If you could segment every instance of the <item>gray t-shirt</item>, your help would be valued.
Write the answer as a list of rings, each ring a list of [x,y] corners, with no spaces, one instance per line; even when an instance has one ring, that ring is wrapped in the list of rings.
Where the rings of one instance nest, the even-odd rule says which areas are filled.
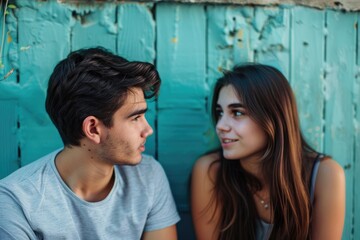
[[[22,168],[0,181],[0,239],[72,239],[110,239],[139,240],[143,232],[161,229],[176,224],[180,219],[174,202],[166,175],[160,164],[150,156],[143,155],[142,162],[135,166],[116,166],[114,186],[109,194],[104,200],[97,202],[87,202],[76,196],[62,180],[55,166],[54,160],[58,150]]]

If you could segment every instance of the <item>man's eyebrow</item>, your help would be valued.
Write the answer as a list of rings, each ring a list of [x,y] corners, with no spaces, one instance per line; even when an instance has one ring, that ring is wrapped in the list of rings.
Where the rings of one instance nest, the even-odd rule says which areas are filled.
[[[128,115],[127,118],[130,118],[136,115],[140,115],[146,113],[148,109],[149,108],[143,108],[145,109],[140,109],[133,112]]]

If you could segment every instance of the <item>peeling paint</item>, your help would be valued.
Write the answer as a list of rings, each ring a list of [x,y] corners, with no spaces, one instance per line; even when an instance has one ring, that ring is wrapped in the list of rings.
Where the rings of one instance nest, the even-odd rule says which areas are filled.
[[[4,30],[4,34],[6,34],[7,41],[3,41],[5,45],[0,47],[4,47],[1,52],[2,52],[1,60],[2,68],[0,72],[0,78],[5,79],[9,78],[15,79],[14,75],[10,77],[14,70],[18,69],[18,65],[17,34],[17,23],[16,14],[17,10],[15,6],[11,8],[8,8],[6,18],[6,25]],[[8,75],[10,71],[12,73]],[[2,29],[2,25],[0,29]]]
[[[180,12],[180,7],[178,6],[176,7],[175,8],[175,14],[174,23],[173,38],[172,36],[171,40],[173,43],[177,43],[179,42],[179,30]],[[175,44],[174,47],[173,51],[174,51],[173,57],[176,58],[177,54],[178,47],[177,44]],[[175,60],[174,58],[173,60]]]
[[[197,3],[195,4],[204,3],[224,4],[243,5],[247,6],[249,5],[253,6],[255,5],[264,6],[273,5],[271,6],[294,5],[298,5],[310,7],[320,9],[325,9],[329,8],[338,10],[355,11],[360,10],[360,2],[355,0],[339,0],[335,1],[323,0],[270,0],[272,1],[264,0],[143,0],[140,2],[154,2],[161,3],[159,2],[182,3]],[[61,3],[68,4],[81,4],[82,0],[57,0]],[[113,0],[104,0],[103,2],[113,2]],[[135,0],[129,0],[133,2]],[[104,3],[97,3],[102,4]]]
[[[119,28],[118,31],[118,38],[117,42],[119,47],[119,53],[123,56],[131,60],[138,60],[152,62],[153,64],[155,57],[155,23],[154,16],[152,16],[151,9],[152,5],[138,4],[126,4],[118,7],[118,16],[117,16]]]
[[[20,46],[20,51],[25,51],[30,49],[32,47],[30,46],[22,46],[21,48]]]
[[[108,33],[113,34],[117,34],[117,27],[113,20],[108,16],[111,16],[109,8],[105,8],[107,9],[101,12],[100,25],[105,27],[107,29]],[[110,8],[113,8],[115,6],[110,6]]]
[[[360,66],[357,66],[356,68],[355,75],[355,79],[353,89],[353,106],[354,124],[355,132],[357,133],[356,138],[359,138],[359,139],[356,140],[359,141],[359,145],[360,143],[360,101]]]
[[[335,68],[331,67],[330,64],[326,63],[324,65],[324,73],[326,77],[327,81],[324,82],[324,93],[325,101],[327,101],[331,98],[332,94],[331,92],[332,88],[332,84],[333,84],[337,81],[335,81],[337,69],[336,65]]]
[[[10,34],[10,31],[9,31],[6,33],[7,37],[7,43],[10,43],[14,40],[13,39]]]
[[[340,0],[336,1],[322,0],[270,0],[272,1],[266,0],[141,0],[147,2],[155,2],[188,3],[197,3],[195,4],[204,3],[225,4],[229,4],[245,6],[255,6],[253,5],[262,6],[280,6],[297,5],[310,7],[320,9],[330,9],[350,11],[360,11],[360,2],[356,0]]]
[[[80,7],[75,7],[71,5],[68,9],[72,10],[72,15],[75,21],[77,21],[81,23],[84,27],[93,25],[98,23],[106,29],[108,33],[113,34],[117,34],[117,26],[114,22],[113,18],[112,17],[114,8],[116,8],[116,5],[112,4],[105,4],[100,6],[102,7],[80,5],[82,6]]]
[[[324,10],[288,5],[269,5],[265,7],[257,5],[176,4],[170,3],[107,2],[103,4],[82,4],[58,3],[54,1],[17,1],[16,8],[10,9],[6,21],[8,31],[5,52],[5,68],[0,70],[0,78],[5,76],[5,81],[0,81],[0,101],[6,98],[15,99],[10,102],[15,105],[21,127],[17,136],[22,154],[22,164],[28,163],[47,151],[62,144],[43,108],[47,79],[55,64],[72,50],[87,46],[102,45],[131,60],[154,62],[159,70],[163,82],[160,96],[157,103],[148,103],[152,124],[157,126],[157,142],[150,140],[152,154],[157,154],[164,165],[169,176],[179,208],[188,211],[185,189],[187,177],[196,158],[203,153],[218,144],[210,119],[209,110],[211,91],[214,82],[224,71],[239,63],[256,61],[279,67],[289,80],[295,92],[298,103],[303,132],[309,141],[317,150],[329,153],[343,166],[350,184],[347,191],[351,207],[352,201],[352,172],[355,153],[360,143],[360,66],[358,30],[355,19],[359,20],[359,13]],[[32,141],[34,135],[48,135],[50,139]],[[344,239],[350,239],[350,222],[344,230]],[[347,219],[352,215],[347,211]]]
[[[14,72],[14,68],[13,68],[8,72],[7,72],[3,78],[0,80],[5,80],[6,79]]]

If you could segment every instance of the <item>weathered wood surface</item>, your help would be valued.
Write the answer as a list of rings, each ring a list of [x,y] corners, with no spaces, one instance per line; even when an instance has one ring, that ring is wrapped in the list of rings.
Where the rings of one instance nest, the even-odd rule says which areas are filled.
[[[147,153],[156,156],[163,166],[168,176],[177,205],[185,220],[180,225],[180,239],[193,239],[189,214],[188,187],[192,164],[202,154],[218,146],[210,116],[211,91],[214,83],[223,71],[239,63],[257,61],[278,67],[287,77],[293,88],[297,99],[302,129],[305,136],[316,149],[330,155],[344,167],[347,181],[347,200],[346,221],[343,239],[360,239],[360,142],[360,47],[358,27],[360,16],[358,12],[344,12],[328,9],[324,10],[299,6],[256,6],[165,3],[133,3],[80,4],[61,4],[54,1],[18,1],[6,11],[5,40],[2,49],[0,72],[0,105],[2,124],[0,132],[0,179],[20,167],[61,146],[60,137],[45,112],[44,103],[48,78],[57,62],[62,59],[72,50],[100,45],[130,60],[148,61],[156,64],[163,82],[158,102],[150,102],[147,117],[155,132],[147,142]]]

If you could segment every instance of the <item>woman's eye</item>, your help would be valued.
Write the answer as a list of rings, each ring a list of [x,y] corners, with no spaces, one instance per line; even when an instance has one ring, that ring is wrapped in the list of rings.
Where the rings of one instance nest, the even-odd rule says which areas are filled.
[[[237,117],[242,116],[244,113],[240,111],[233,111],[234,116]]]
[[[219,117],[223,116],[223,111],[219,110],[216,110],[216,116]]]

